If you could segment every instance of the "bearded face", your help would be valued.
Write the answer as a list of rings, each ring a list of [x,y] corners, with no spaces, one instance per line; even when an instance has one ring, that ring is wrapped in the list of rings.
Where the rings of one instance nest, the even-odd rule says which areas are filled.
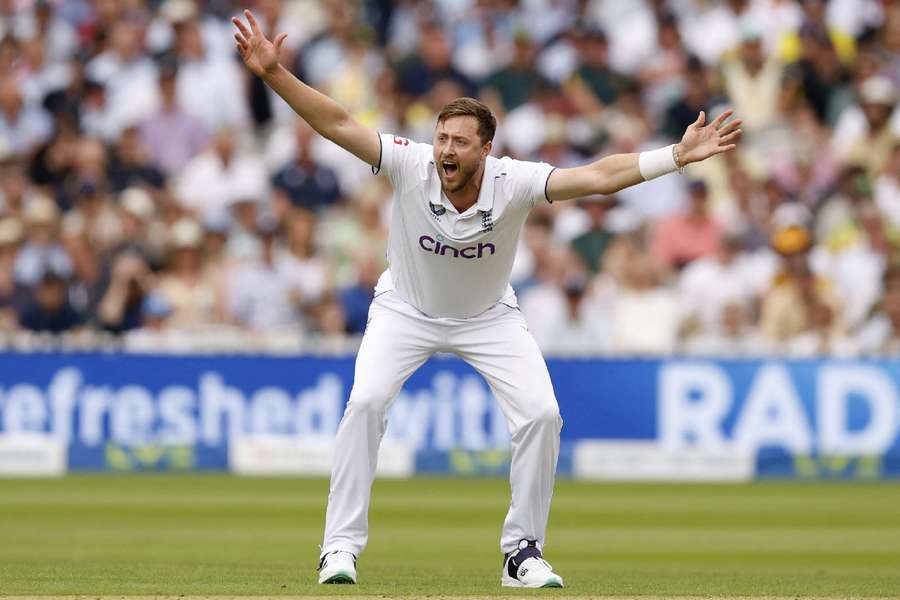
[[[435,132],[434,145],[434,158],[444,191],[452,193],[463,190],[472,180],[490,150],[490,142],[483,144],[478,134],[478,122],[473,116],[455,116],[438,123]]]

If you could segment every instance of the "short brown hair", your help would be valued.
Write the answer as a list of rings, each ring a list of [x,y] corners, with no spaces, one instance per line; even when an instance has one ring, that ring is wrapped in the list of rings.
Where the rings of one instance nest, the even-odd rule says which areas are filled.
[[[496,119],[490,109],[483,103],[475,99],[467,97],[462,97],[454,100],[445,105],[437,117],[437,122],[440,123],[451,117],[462,116],[472,116],[477,120],[478,124],[477,132],[483,144],[493,140],[496,129]]]

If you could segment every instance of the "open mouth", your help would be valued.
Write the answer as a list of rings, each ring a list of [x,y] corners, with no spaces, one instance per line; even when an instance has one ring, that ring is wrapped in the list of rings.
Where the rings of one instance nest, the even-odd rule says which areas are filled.
[[[455,162],[451,161],[442,161],[441,165],[444,172],[447,177],[451,177],[458,172],[458,166]]]

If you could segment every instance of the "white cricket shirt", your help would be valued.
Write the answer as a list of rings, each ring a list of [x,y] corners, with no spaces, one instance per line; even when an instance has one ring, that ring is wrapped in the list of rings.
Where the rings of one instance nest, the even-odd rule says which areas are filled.
[[[407,302],[428,316],[465,318],[477,315],[499,302],[517,306],[517,301],[509,280],[519,236],[530,209],[539,201],[546,200],[547,181],[554,168],[550,165],[489,156],[486,160],[484,177],[476,204],[460,215],[443,193],[431,145],[417,143],[391,134],[381,134],[381,163],[374,171],[383,172],[389,177],[394,189],[394,200],[388,246],[388,270],[381,276],[375,290],[377,294],[393,289]]]

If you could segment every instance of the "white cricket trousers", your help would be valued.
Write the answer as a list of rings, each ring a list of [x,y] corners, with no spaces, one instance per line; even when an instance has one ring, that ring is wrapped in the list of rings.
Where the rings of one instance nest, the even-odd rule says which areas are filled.
[[[499,303],[478,316],[467,319],[428,317],[401,299],[395,291],[387,291],[373,300],[369,313],[369,322],[356,359],[354,381],[349,400],[338,429],[328,500],[322,555],[339,549],[359,556],[366,545],[368,536],[368,511],[379,446],[387,426],[387,412],[403,384],[415,370],[436,352],[454,353],[476,369],[488,382],[508,423],[511,435],[511,502],[503,527],[500,544],[501,553],[511,552],[522,539],[536,540],[543,546],[554,483],[562,421],[545,362],[518,309]]]

